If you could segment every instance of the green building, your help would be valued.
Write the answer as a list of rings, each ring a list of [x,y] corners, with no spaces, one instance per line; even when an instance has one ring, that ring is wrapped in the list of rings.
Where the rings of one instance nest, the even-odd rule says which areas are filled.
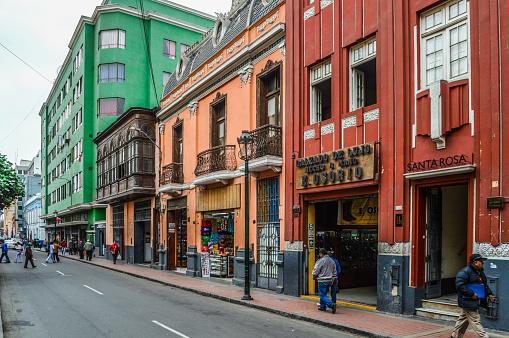
[[[54,231],[48,231],[50,238],[55,233],[68,240],[72,238],[93,239],[94,229],[105,224],[105,205],[96,203],[97,170],[94,138],[116,120],[118,116],[131,107],[153,108],[158,106],[165,82],[175,69],[181,54],[191,45],[202,38],[214,23],[215,17],[166,0],[105,0],[94,11],[91,17],[81,17],[69,44],[69,50],[47,99],[40,109],[42,142],[43,212],[47,227]],[[60,220],[56,226],[57,215]]]

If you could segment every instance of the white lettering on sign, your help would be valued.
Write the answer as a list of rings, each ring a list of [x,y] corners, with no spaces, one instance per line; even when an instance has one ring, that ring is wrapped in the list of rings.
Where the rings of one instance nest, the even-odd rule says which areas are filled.
[[[268,26],[274,23],[279,17],[279,12],[276,12],[276,13],[267,19],[261,24],[258,26],[257,27],[257,32],[259,33],[265,30],[267,27]]]

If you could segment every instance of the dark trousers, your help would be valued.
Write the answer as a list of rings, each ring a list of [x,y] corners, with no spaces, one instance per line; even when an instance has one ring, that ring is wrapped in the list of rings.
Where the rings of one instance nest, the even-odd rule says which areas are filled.
[[[79,252],[79,257],[80,259],[84,259],[84,252],[85,251],[81,250]]]
[[[27,268],[28,266],[28,262],[30,262],[33,269],[35,266],[35,265],[33,261],[33,258],[31,257],[25,256],[25,261],[24,268]]]
[[[54,257],[58,263],[59,261],[60,263],[59,256],[58,251],[54,252]]]
[[[335,278],[333,283],[331,287],[331,299],[333,303],[336,303],[337,298],[337,294],[339,290],[339,282],[337,278]]]
[[[87,260],[90,261],[92,260],[93,250],[89,250],[88,252],[87,250]]]
[[[0,257],[0,264],[5,256],[6,259],[6,262],[9,263],[10,263],[10,258],[9,260],[8,253],[6,252],[4,253],[2,253]]]
[[[112,253],[113,261],[114,264],[116,264],[118,255],[117,253]]]

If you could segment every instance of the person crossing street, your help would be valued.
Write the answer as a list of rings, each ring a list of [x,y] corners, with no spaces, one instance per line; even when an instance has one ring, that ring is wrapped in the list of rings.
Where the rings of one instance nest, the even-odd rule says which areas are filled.
[[[0,258],[0,264],[5,256],[6,259],[6,263],[10,263],[10,260],[8,254],[8,249],[7,242],[6,244],[3,240],[0,242],[1,244],[1,253],[2,251]]]
[[[36,267],[33,260],[32,243],[28,243],[28,244],[25,251],[25,262],[24,267],[25,269],[28,268],[28,262],[30,262],[33,269],[34,268]]]

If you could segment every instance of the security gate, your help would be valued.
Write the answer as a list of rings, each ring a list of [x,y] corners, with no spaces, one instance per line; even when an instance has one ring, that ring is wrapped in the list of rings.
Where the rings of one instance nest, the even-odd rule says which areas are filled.
[[[277,267],[276,262],[278,258],[280,243],[279,203],[279,177],[258,180],[257,185],[257,287],[275,290],[277,285]]]

